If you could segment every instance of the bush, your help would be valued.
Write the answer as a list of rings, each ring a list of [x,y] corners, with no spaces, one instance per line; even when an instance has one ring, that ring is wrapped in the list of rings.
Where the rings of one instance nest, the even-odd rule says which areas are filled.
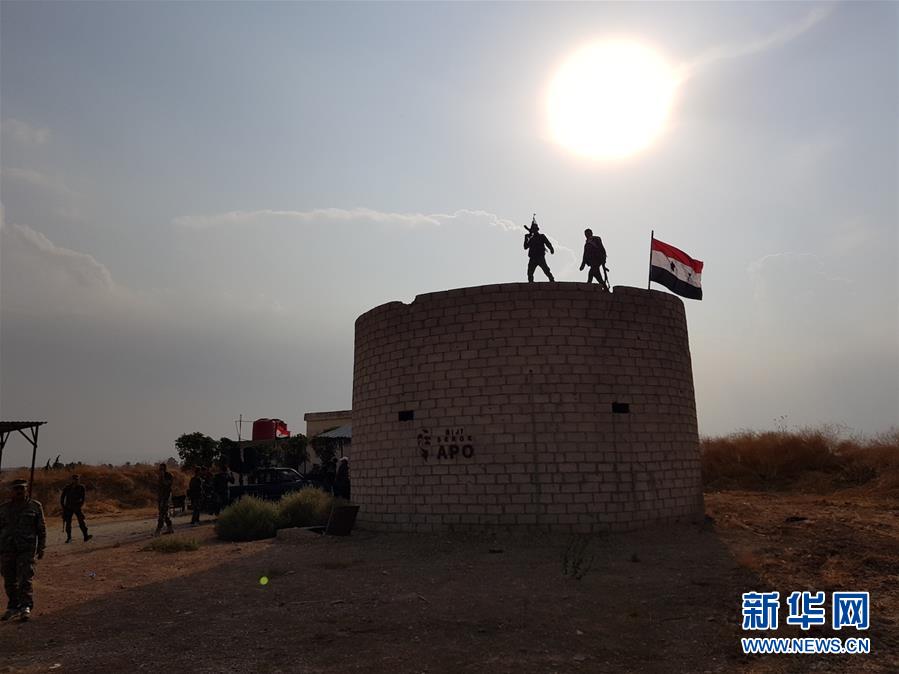
[[[274,536],[279,525],[280,519],[278,506],[274,503],[251,497],[244,497],[239,501],[225,508],[220,514],[215,526],[216,533],[219,538],[229,541],[246,541],[270,538]]]
[[[307,488],[285,495],[278,503],[281,519],[281,526],[290,527],[297,527],[318,526],[327,524],[328,519],[332,506],[336,503],[334,497],[324,491],[314,488]]]
[[[701,444],[703,483],[707,490],[740,489],[771,491],[794,490],[811,493],[829,493],[837,489],[849,487],[863,487],[867,492],[887,495],[899,493],[899,428],[873,437],[857,436],[843,439],[837,429],[825,426],[819,429],[803,429],[796,431],[756,432],[746,431],[723,437],[703,438]]]
[[[195,539],[188,539],[173,537],[168,537],[164,538],[156,538],[150,542],[143,550],[164,553],[173,553],[185,551],[195,551],[199,549],[199,542]]]

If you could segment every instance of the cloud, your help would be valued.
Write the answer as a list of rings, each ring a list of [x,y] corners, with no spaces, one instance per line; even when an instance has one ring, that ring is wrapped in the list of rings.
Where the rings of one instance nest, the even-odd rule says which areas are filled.
[[[290,221],[302,224],[315,224],[325,222],[347,222],[388,224],[403,227],[439,226],[449,224],[456,220],[464,218],[477,218],[505,230],[523,231],[522,227],[508,220],[482,210],[461,209],[449,214],[431,214],[384,212],[366,208],[341,209],[337,208],[320,208],[306,211],[265,209],[251,211],[233,211],[203,215],[184,215],[173,218],[172,223],[177,226],[198,229],[226,226],[245,226],[274,221]]]
[[[703,68],[719,61],[743,57],[763,52],[773,48],[779,47],[795,39],[830,17],[835,9],[835,4],[827,4],[814,8],[799,20],[794,23],[784,26],[764,36],[753,39],[743,43],[719,45],[708,50],[682,66],[682,78],[687,79]]]
[[[233,211],[213,214],[189,215],[177,216],[171,220],[175,226],[191,230],[202,230],[223,227],[247,227],[269,225],[282,225],[293,223],[320,228],[333,224],[354,225],[375,224],[399,230],[434,228],[449,228],[492,229],[504,233],[524,233],[524,226],[484,210],[474,209],[460,209],[450,213],[407,213],[385,212],[362,207],[350,209],[322,208],[303,211],[264,209],[249,211]],[[564,254],[566,268],[576,265],[580,258],[574,250],[549,237],[558,252]]]
[[[50,130],[46,128],[33,126],[26,122],[13,118],[7,118],[0,123],[0,130],[2,130],[2,134],[24,145],[44,145],[48,143],[50,139]]]
[[[828,271],[827,265],[815,254],[784,252],[766,255],[750,264],[748,270],[753,282],[756,301],[766,302],[771,301],[776,297],[783,297],[786,290],[794,300],[803,301],[813,297],[825,296],[831,298],[853,292],[853,282]]]
[[[439,223],[434,217],[420,214],[409,214],[381,212],[365,208],[346,209],[332,208],[324,208],[305,211],[262,209],[253,211],[235,211],[206,215],[187,215],[175,217],[172,221],[177,226],[200,229],[224,226],[252,225],[269,221],[291,221],[303,224],[315,224],[323,221],[388,223],[411,227],[431,225],[436,227]]]
[[[109,270],[90,255],[56,245],[41,233],[25,225],[0,223],[0,240],[2,244],[2,281],[0,289],[4,311],[29,314],[74,315],[94,316],[127,307],[133,300],[130,291],[115,283]]]
[[[60,180],[49,176],[37,170],[31,169],[11,167],[12,168],[3,168],[0,174],[4,179],[11,180],[30,187],[49,192],[58,197],[74,199],[79,195]]]

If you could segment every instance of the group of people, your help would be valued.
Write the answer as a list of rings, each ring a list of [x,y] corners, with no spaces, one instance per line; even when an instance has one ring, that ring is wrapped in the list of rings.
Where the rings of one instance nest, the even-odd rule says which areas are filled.
[[[327,492],[332,494],[336,497],[351,500],[351,488],[349,468],[349,462],[347,457],[342,457],[338,460],[332,459],[320,465],[315,463],[306,475],[310,483]]]
[[[530,228],[525,227],[524,247],[528,252],[529,261],[527,271],[528,282],[534,282],[534,273],[539,266],[551,283],[555,281],[550,269],[546,262],[546,251],[549,250],[550,254],[554,254],[554,249],[548,238],[539,231],[539,226],[534,215]],[[591,283],[594,279],[602,286],[608,290],[608,282],[605,264],[607,260],[607,254],[600,237],[594,235],[591,229],[587,228],[584,233],[586,239],[580,269],[589,268],[587,282]]]
[[[191,526],[201,523],[201,514],[205,511],[217,516],[229,501],[229,485],[234,483],[234,478],[226,465],[221,464],[215,475],[209,467],[195,467],[188,486],[187,496],[190,500],[192,515]],[[171,519],[172,495],[174,480],[172,474],[168,472],[166,464],[160,464],[158,482],[158,515],[157,526],[154,535],[158,536],[162,533],[170,534],[174,532]]]

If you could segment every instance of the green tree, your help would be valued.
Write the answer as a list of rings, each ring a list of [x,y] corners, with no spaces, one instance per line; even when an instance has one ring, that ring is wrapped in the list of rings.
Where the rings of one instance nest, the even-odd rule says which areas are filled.
[[[300,469],[304,463],[309,460],[307,448],[307,437],[302,434],[298,434],[285,439],[280,442],[280,450],[282,465],[296,469]]]
[[[214,439],[199,432],[181,435],[174,443],[184,468],[191,468],[197,466],[211,466],[219,457],[219,444]]]

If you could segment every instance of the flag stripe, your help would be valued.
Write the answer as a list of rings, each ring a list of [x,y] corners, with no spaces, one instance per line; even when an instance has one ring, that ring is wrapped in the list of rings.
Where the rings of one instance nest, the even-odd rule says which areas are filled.
[[[651,266],[660,268],[666,270],[680,280],[697,287],[701,286],[701,273],[696,273],[694,267],[688,266],[676,259],[665,256],[662,252],[653,250],[651,256]]]
[[[703,262],[693,259],[688,255],[679,249],[675,247],[653,238],[651,244],[651,250],[660,252],[667,257],[680,262],[685,265],[692,267],[695,273],[702,273]]]
[[[674,275],[667,269],[653,265],[650,270],[650,280],[665,286],[674,293],[683,297],[700,300],[702,299],[702,288],[692,285]]]

